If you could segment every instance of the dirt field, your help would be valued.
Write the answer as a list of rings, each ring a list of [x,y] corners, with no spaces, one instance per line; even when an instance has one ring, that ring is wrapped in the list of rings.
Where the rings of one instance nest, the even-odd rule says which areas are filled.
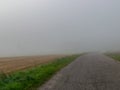
[[[19,70],[24,69],[35,66],[41,64],[47,63],[52,61],[56,59],[57,58],[63,57],[63,55],[51,55],[49,56],[34,56],[20,57],[5,58],[0,58],[0,72],[8,73]]]

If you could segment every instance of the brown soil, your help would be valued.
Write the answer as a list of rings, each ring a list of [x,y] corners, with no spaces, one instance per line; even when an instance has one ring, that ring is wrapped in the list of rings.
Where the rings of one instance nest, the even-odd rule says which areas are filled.
[[[13,72],[15,71],[24,69],[36,66],[42,64],[50,62],[56,59],[56,58],[60,58],[64,56],[65,55],[49,55],[47,56],[28,56],[24,57],[26,56],[22,57],[13,57],[7,58],[9,57],[5,58],[0,58],[0,72],[8,73]]]

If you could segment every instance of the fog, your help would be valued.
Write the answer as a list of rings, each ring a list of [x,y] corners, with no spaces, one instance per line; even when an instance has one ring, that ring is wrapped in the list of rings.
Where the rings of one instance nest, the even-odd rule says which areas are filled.
[[[120,1],[118,0],[0,0],[0,55],[1,57],[6,56],[20,56],[31,55],[64,54],[69,54],[86,52],[95,51],[116,51],[120,50]]]

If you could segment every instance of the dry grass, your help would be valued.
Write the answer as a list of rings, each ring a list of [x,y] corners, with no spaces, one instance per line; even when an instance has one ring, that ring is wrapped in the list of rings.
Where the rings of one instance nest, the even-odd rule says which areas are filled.
[[[27,69],[25,70],[18,71],[13,73],[8,74],[2,73],[0,75],[0,90],[36,90],[37,86],[41,86],[43,84],[48,80],[58,71],[62,68],[69,64],[70,63],[78,57],[80,55],[70,55],[72,56],[68,56],[58,59],[56,59],[50,63],[45,64],[36,66],[37,67]]]
[[[0,58],[0,71],[6,73],[8,73],[20,70],[25,69],[27,68],[36,66],[42,64],[50,62],[56,59],[57,58],[63,57],[65,55],[49,55],[47,56],[28,56],[24,57],[26,56],[22,57],[18,57],[4,58]]]

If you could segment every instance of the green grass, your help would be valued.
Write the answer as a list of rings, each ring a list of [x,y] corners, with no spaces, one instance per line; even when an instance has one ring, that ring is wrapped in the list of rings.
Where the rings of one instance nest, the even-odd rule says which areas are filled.
[[[17,72],[7,75],[3,73],[0,74],[0,90],[30,90],[31,88],[35,90],[36,87],[41,85],[47,81],[51,77],[59,70],[65,66],[67,65],[78,57],[78,55],[72,55],[74,56],[69,56],[59,59],[56,60],[50,63],[42,65],[36,67],[21,71]]]
[[[120,54],[108,53],[110,54],[105,54],[108,56],[116,60],[120,61]]]

